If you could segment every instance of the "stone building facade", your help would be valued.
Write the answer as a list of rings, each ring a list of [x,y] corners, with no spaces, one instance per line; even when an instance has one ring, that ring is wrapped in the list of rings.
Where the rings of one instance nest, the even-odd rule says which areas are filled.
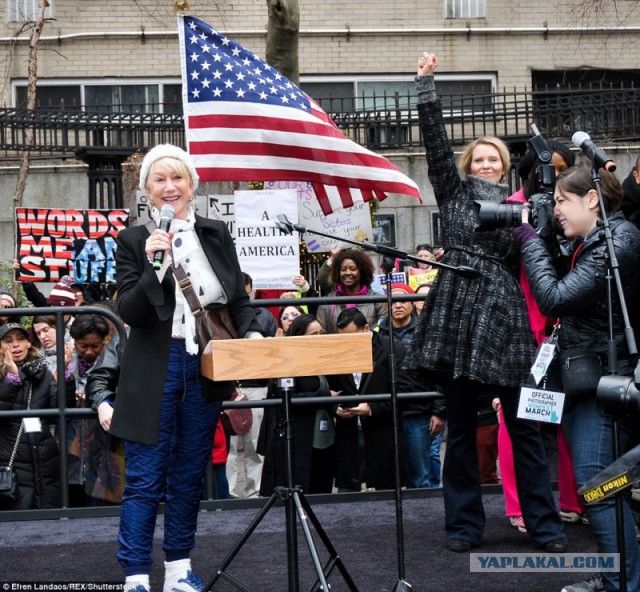
[[[605,79],[640,81],[640,13],[638,0],[587,2],[593,9],[580,9],[575,3],[541,0],[526,2],[511,0],[359,0],[300,0],[300,84],[311,94],[332,91],[337,93],[410,91],[417,58],[423,49],[439,54],[438,82],[446,89],[458,92],[477,90],[492,92],[504,88],[522,90],[536,84],[566,85],[575,81]],[[177,30],[172,1],[140,0],[50,0],[50,18],[42,32],[38,62],[39,92],[44,104],[61,106],[98,103],[160,103],[179,98],[180,72]],[[379,213],[394,216],[398,247],[411,251],[417,242],[432,240],[435,205],[426,176],[423,153],[419,150],[396,150],[386,155],[419,184],[425,200],[422,206],[414,200],[395,196],[382,203]],[[24,99],[29,46],[27,21],[34,16],[38,0],[3,0],[6,9],[0,13],[0,63],[3,75],[0,98],[5,107],[19,106]],[[87,183],[83,164],[53,156],[34,158],[25,198],[26,205],[50,206],[65,201],[68,206],[87,207]],[[260,55],[264,55],[267,12],[265,0],[190,1],[190,12]],[[13,221],[11,208],[0,209],[0,261],[11,259]],[[3,204],[8,204],[15,188],[16,163],[6,158],[0,162],[0,186]],[[620,173],[625,176],[640,148],[636,142],[616,147],[620,154]],[[210,194],[227,190],[221,187],[209,187]]]

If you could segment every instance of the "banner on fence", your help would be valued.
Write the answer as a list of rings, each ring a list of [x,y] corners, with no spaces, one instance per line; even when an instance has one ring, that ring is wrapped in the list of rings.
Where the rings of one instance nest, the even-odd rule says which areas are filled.
[[[16,208],[16,256],[19,266],[16,272],[16,280],[24,282],[58,282],[63,275],[71,275],[76,283],[113,283],[115,279],[115,255],[116,247],[115,238],[122,229],[128,226],[130,212],[126,209],[96,210],[29,208]]]

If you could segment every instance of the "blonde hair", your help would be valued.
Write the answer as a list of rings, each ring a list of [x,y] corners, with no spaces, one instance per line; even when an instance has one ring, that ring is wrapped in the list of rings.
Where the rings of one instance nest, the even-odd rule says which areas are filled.
[[[492,146],[498,151],[503,165],[503,178],[507,175],[510,168],[510,153],[505,143],[497,137],[489,136],[484,136],[471,142],[466,145],[458,161],[458,167],[461,173],[466,176],[470,174],[471,164],[473,152],[478,145],[485,144]]]

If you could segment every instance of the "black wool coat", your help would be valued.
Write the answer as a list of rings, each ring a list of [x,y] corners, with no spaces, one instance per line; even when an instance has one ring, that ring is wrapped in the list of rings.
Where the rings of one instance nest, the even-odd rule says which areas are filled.
[[[260,495],[267,497],[272,494],[275,486],[287,486],[286,440],[278,434],[283,431],[282,423],[284,418],[282,407],[267,407],[260,428],[257,452],[264,456]],[[312,453],[317,411],[317,406],[292,406],[294,461],[293,484],[301,487],[304,492],[308,492],[312,467]],[[295,386],[291,394],[292,398],[331,397],[325,381],[324,385],[318,377],[296,377]],[[282,396],[280,392],[274,392],[269,398]]]
[[[358,444],[358,433],[357,418],[347,418],[336,417],[336,487],[360,489],[361,480],[365,481],[368,487],[379,489],[395,488],[393,420],[391,402],[370,402],[372,416],[360,418],[365,442],[364,459],[361,458]],[[363,374],[358,388],[352,374],[327,376],[331,390],[340,391],[346,396],[374,394],[385,394],[390,392],[390,352],[389,339],[385,336],[373,331],[372,336],[373,362],[373,373]],[[394,352],[396,356],[396,382],[397,392],[410,392],[413,384],[399,366],[405,354],[405,347],[400,343],[394,342]],[[407,475],[406,454],[402,422],[399,422],[400,462],[401,480],[405,480]],[[360,475],[360,467],[363,461],[365,474]]]
[[[118,387],[110,433],[123,439],[148,444],[157,444],[162,399],[170,346],[173,314],[175,307],[175,277],[169,268],[161,284],[146,256],[144,248],[149,232],[145,226],[137,226],[120,231],[117,240],[116,273],[118,289],[118,308],[123,321],[130,326],[130,333],[122,358]],[[225,224],[221,221],[208,219],[195,215],[195,231],[210,264],[221,284],[227,299],[227,307],[236,330],[241,336],[250,331],[261,333],[255,311],[244,288],[244,283],[232,238]],[[204,395],[208,401],[224,400],[232,393],[228,383],[215,383],[201,376]]]
[[[19,494],[19,499],[13,504],[1,504],[0,509],[56,508],[60,506],[60,461],[58,445],[51,433],[49,424],[45,418],[40,418],[41,429],[37,432],[23,432],[18,447],[13,467],[16,471]],[[31,389],[31,409],[48,409],[57,407],[57,386],[52,374],[44,363],[33,376],[28,376],[20,369],[21,384],[14,384],[5,377],[0,384],[0,410],[26,409],[30,387]],[[11,418],[0,420],[0,464],[7,465],[15,444],[22,420]]]
[[[443,263],[455,266],[469,266],[480,272],[478,278],[468,278],[452,271],[441,269],[426,299],[412,343],[404,362],[404,368],[419,371],[437,382],[438,376],[428,376],[434,372],[443,373],[452,379],[463,377],[491,385],[518,386],[527,376],[533,361],[534,346],[524,297],[518,281],[519,251],[509,229],[478,231],[479,219],[474,200],[486,200],[498,203],[507,199],[508,186],[471,176],[462,182],[457,169],[455,157],[448,141],[440,103],[434,96],[430,102],[418,105],[421,126],[427,153],[428,173],[440,211],[444,253]]]

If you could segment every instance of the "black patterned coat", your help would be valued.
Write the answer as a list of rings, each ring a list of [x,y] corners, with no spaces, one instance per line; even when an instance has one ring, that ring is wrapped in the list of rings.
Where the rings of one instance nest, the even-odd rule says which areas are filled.
[[[405,369],[443,372],[454,379],[462,377],[493,385],[518,386],[527,376],[533,360],[534,347],[524,298],[518,282],[519,253],[509,229],[476,232],[479,221],[474,200],[488,200],[498,203],[507,199],[508,187],[472,176],[462,181],[457,170],[455,158],[448,141],[439,101],[432,91],[428,102],[418,105],[422,132],[427,150],[428,173],[440,211],[444,253],[443,263],[455,266],[469,266],[481,272],[479,278],[471,279],[447,270],[439,271],[435,284],[428,294],[412,343],[404,363]]]

